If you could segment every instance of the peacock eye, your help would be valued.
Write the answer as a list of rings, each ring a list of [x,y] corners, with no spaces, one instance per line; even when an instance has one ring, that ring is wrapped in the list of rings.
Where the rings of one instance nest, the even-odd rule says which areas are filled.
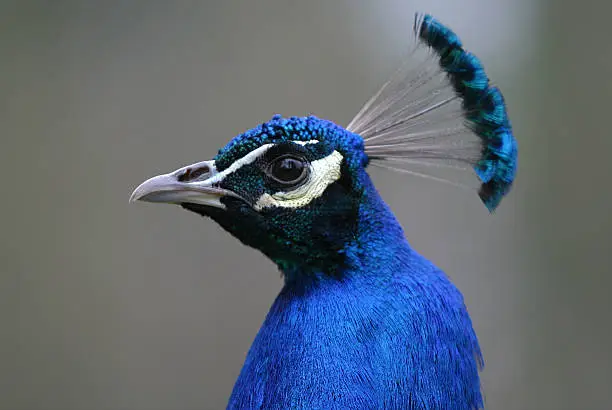
[[[268,174],[274,179],[286,185],[294,185],[302,181],[307,175],[308,166],[304,160],[291,156],[286,156],[275,159],[268,168]]]

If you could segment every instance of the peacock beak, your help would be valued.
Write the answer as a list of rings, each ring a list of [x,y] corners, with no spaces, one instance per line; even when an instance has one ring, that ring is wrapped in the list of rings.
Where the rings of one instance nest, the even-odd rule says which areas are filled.
[[[225,205],[221,202],[221,198],[225,196],[239,197],[231,191],[224,189],[217,186],[224,176],[216,171],[214,161],[204,161],[180,168],[170,173],[152,177],[141,184],[133,191],[128,202],[142,201],[156,203],[183,204],[199,204],[224,209]]]

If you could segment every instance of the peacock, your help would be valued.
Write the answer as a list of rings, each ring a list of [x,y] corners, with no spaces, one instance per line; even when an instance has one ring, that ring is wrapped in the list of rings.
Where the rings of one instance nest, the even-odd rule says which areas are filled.
[[[492,213],[513,184],[517,162],[517,148],[501,90],[491,85],[479,59],[465,49],[456,34],[429,14],[416,14],[414,26],[416,42],[400,68],[364,106],[346,128],[313,116],[285,118],[279,115],[233,138],[212,160],[199,162],[147,180],[135,189],[129,201],[178,204],[185,209],[213,220],[244,244],[260,250],[277,265],[285,281],[247,355],[228,402],[228,409],[476,409],[484,407],[479,375],[483,365],[482,353],[461,293],[441,270],[411,248],[397,219],[376,190],[366,170],[369,165],[471,188]]]

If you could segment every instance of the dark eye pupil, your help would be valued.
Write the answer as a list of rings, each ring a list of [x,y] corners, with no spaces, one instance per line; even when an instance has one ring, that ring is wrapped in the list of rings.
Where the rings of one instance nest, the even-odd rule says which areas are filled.
[[[297,180],[302,176],[305,166],[303,162],[297,159],[293,158],[284,158],[275,162],[272,167],[272,175],[277,179],[283,182],[293,182]]]

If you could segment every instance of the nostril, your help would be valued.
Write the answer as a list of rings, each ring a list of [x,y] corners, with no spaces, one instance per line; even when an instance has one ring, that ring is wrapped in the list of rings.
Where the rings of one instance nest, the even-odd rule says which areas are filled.
[[[203,175],[207,174],[211,171],[208,166],[201,166],[195,169],[189,168],[186,169],[183,174],[178,177],[178,182],[189,182],[195,180],[199,178]]]
[[[209,168],[206,166],[202,166],[192,171],[191,175],[191,179],[196,179],[205,174],[208,174],[209,172]]]

